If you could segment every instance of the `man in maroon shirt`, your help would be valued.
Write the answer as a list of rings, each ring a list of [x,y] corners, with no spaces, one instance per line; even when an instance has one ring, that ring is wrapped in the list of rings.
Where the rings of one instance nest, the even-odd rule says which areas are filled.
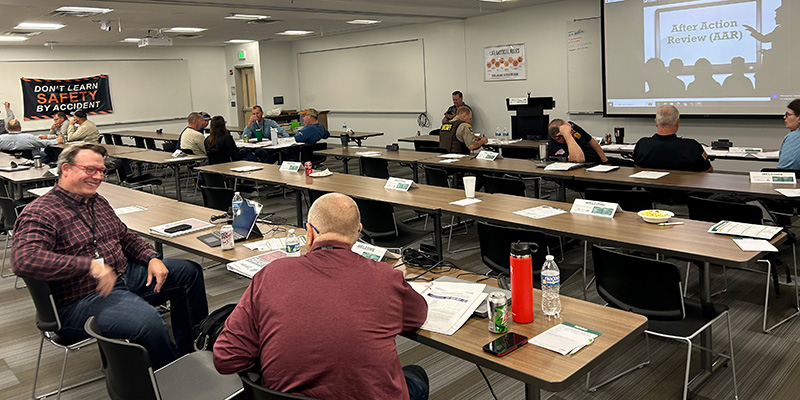
[[[286,258],[275,261],[255,275],[214,345],[214,363],[219,373],[230,374],[256,368],[260,370],[264,386],[279,391],[322,399],[428,399],[428,376],[420,366],[401,367],[395,345],[395,337],[402,332],[419,328],[427,317],[427,305],[424,299],[407,284],[402,273],[386,264],[367,259],[349,250],[359,236],[361,227],[359,211],[354,201],[345,195],[334,193],[322,196],[312,204],[306,225],[308,254],[295,258]]]
[[[51,191],[28,205],[16,221],[12,254],[12,267],[17,275],[49,282],[62,324],[59,334],[66,338],[78,339],[89,337],[82,327],[89,316],[96,316],[102,334],[112,338],[128,339],[145,347],[148,351],[154,368],[158,368],[193,350],[191,328],[209,314],[202,271],[199,265],[187,260],[160,260],[154,248],[128,229],[117,216],[106,199],[96,193],[107,171],[104,164],[105,148],[97,144],[85,143],[66,148],[58,158],[59,181]],[[172,343],[165,323],[153,306],[170,300],[172,326],[176,344]]]

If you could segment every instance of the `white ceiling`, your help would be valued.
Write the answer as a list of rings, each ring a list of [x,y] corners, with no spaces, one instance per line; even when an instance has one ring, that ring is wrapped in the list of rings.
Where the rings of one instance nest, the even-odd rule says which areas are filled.
[[[137,46],[118,42],[125,38],[146,36],[148,29],[168,28],[177,26],[207,28],[200,37],[188,39],[174,38],[174,46],[223,46],[228,39],[271,40],[280,41],[297,40],[298,37],[275,35],[288,29],[315,31],[310,37],[347,33],[369,29],[377,29],[402,25],[454,20],[506,11],[510,9],[561,0],[515,0],[502,3],[483,2],[475,0],[196,0],[0,0],[0,35],[22,22],[57,22],[68,26],[57,31],[45,31],[23,42],[0,42],[0,46],[42,45],[46,42],[56,42],[60,45],[96,46],[100,45]],[[112,7],[113,12],[104,15],[91,17],[60,17],[50,15],[53,10],[61,6]],[[223,19],[234,13],[270,15],[271,24],[251,24],[244,21]],[[369,26],[346,24],[351,19],[367,19],[382,20],[380,24]],[[108,32],[101,30],[99,20],[112,20],[112,30]],[[173,38],[179,34],[165,33]]]

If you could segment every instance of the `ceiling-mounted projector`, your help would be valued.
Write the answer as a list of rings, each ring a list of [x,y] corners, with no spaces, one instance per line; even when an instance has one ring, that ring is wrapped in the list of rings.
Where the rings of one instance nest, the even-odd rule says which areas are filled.
[[[155,46],[165,47],[166,46],[173,46],[172,38],[163,35],[160,29],[158,30],[148,30],[148,35],[145,37],[140,39],[138,43],[138,47]]]

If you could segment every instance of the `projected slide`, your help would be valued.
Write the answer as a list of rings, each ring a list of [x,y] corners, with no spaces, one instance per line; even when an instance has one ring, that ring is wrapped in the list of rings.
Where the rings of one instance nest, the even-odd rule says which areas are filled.
[[[715,115],[780,115],[789,101],[800,96],[800,85],[797,78],[791,76],[790,66],[799,67],[798,51],[789,49],[789,38],[796,32],[791,17],[793,7],[800,12],[800,6],[786,0],[604,0],[605,76],[606,114],[653,114],[655,107],[667,104],[679,106],[683,114]]]

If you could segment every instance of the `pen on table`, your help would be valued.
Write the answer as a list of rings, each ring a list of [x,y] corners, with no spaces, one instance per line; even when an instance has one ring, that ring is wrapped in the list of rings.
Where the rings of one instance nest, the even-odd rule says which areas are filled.
[[[660,223],[657,225],[662,226],[680,225],[684,224],[684,222],[683,222],[663,222],[665,223]]]
[[[593,343],[594,339],[593,338],[589,338],[591,339],[588,339],[588,342],[576,348],[570,352],[570,355],[574,355],[575,354],[580,350],[585,347]]]

